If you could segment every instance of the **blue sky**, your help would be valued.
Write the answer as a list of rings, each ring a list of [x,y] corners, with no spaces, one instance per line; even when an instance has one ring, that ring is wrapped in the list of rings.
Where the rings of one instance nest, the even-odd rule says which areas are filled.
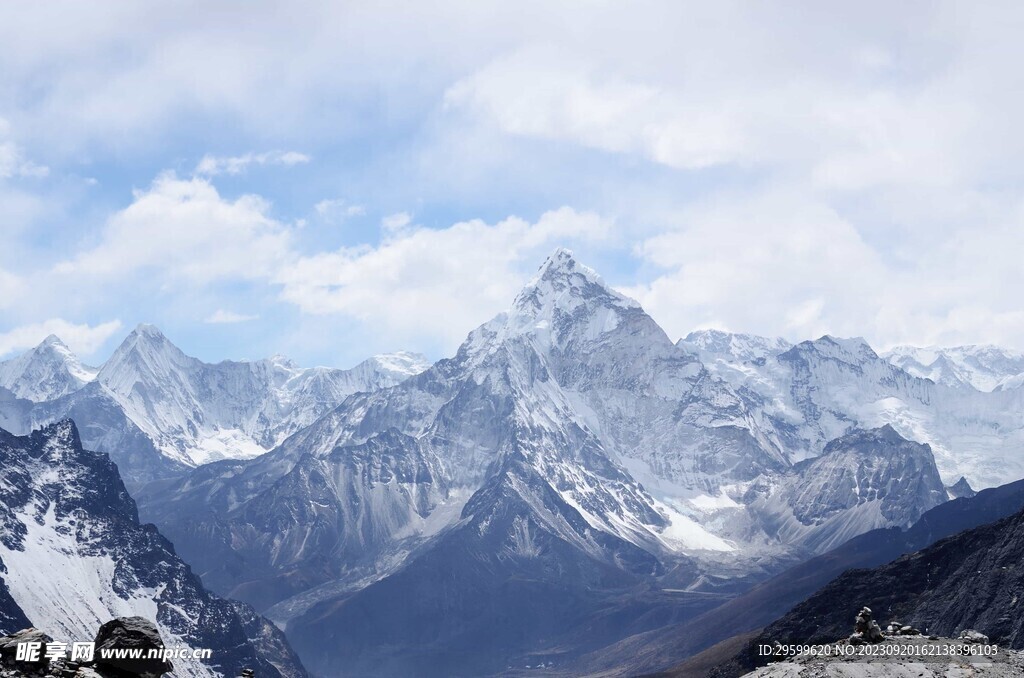
[[[411,348],[435,358],[451,353],[470,329],[502,310],[550,250],[564,245],[641,303],[672,336],[709,326],[801,339],[828,333],[866,337],[873,345],[991,343],[1024,349],[1022,182],[1024,95],[1020,40],[1024,11],[1011,3],[559,3],[303,3],[89,3],[6,3],[0,13],[0,357],[17,353],[54,331],[87,359],[100,362],[139,321],[157,324],[187,352],[209,360],[287,353],[303,364],[349,365],[374,352]]]

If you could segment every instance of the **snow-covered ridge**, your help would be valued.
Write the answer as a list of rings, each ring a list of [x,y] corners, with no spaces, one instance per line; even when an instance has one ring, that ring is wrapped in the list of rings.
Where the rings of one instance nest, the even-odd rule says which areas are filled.
[[[928,347],[898,346],[885,353],[883,357],[913,375],[953,387],[970,387],[984,392],[1019,387],[1024,381],[1024,354],[991,345],[967,345],[950,347]]]
[[[741,362],[757,360],[782,353],[793,346],[786,339],[763,337],[758,335],[733,333],[714,329],[694,330],[676,343],[679,347],[697,354],[705,354],[713,358],[729,359]]]

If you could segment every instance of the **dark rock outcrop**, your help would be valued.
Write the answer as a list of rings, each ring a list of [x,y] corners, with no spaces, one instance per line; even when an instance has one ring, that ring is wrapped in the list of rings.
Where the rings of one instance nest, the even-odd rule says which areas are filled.
[[[165,647],[158,630],[154,624],[145,618],[136,616],[118,618],[105,623],[99,629],[95,638],[96,664],[103,669],[111,669],[142,678],[158,678],[173,669],[171,662],[159,658],[148,657],[150,650],[160,650]],[[125,658],[113,656],[103,656],[101,650],[140,650],[145,657],[137,658]]]

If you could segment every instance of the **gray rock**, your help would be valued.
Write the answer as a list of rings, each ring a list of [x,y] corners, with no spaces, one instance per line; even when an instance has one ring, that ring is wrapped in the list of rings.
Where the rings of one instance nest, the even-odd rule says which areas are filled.
[[[964,629],[960,635],[960,639],[966,643],[987,644],[989,643],[989,637],[986,635],[972,629]]]
[[[857,615],[855,619],[855,633],[850,637],[852,645],[861,643],[853,643],[852,640],[856,635],[862,642],[872,644],[882,642],[884,637],[879,626],[872,618],[872,613],[871,609],[867,607],[863,607]]]

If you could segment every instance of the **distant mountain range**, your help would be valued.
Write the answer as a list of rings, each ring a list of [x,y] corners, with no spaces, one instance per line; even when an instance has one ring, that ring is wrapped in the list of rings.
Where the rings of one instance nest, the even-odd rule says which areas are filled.
[[[354,393],[394,385],[429,366],[421,355],[402,353],[375,356],[349,370],[326,368],[301,368],[282,356],[251,362],[204,363],[183,353],[155,327],[141,324],[124,340],[105,364],[98,368],[84,367],[60,339],[52,335],[26,354],[0,364],[0,400],[0,426],[18,433],[68,417],[79,422],[86,447],[111,454],[131,490],[145,481],[172,475],[186,468],[217,460],[259,456]]]
[[[827,336],[799,343],[705,329],[674,343],[638,303],[620,294],[564,249],[551,255],[503,313],[471,332],[454,356],[430,365],[410,353],[374,358],[351,370],[301,369],[282,359],[208,365],[185,355],[152,326],[139,326],[98,370],[84,366],[53,337],[22,357],[0,364],[0,424],[20,432],[71,416],[87,446],[109,453],[121,470],[145,520],[154,522],[213,591],[249,603],[282,627],[308,667],[323,675],[480,675],[543,665],[549,673],[572,674],[578,661],[618,642],[692,619],[760,582],[878,528],[908,528],[942,502],[1024,477],[1024,389],[1014,385],[1012,354],[962,362],[1000,382],[987,390],[968,380],[927,379],[900,365],[906,351],[880,356],[863,340]]]
[[[920,348],[900,345],[884,354],[886,358],[912,375],[929,379],[937,383],[955,386],[969,386],[980,391],[988,391],[1018,388],[1024,383],[1024,354],[989,345],[979,346],[974,345],[944,348]]]

